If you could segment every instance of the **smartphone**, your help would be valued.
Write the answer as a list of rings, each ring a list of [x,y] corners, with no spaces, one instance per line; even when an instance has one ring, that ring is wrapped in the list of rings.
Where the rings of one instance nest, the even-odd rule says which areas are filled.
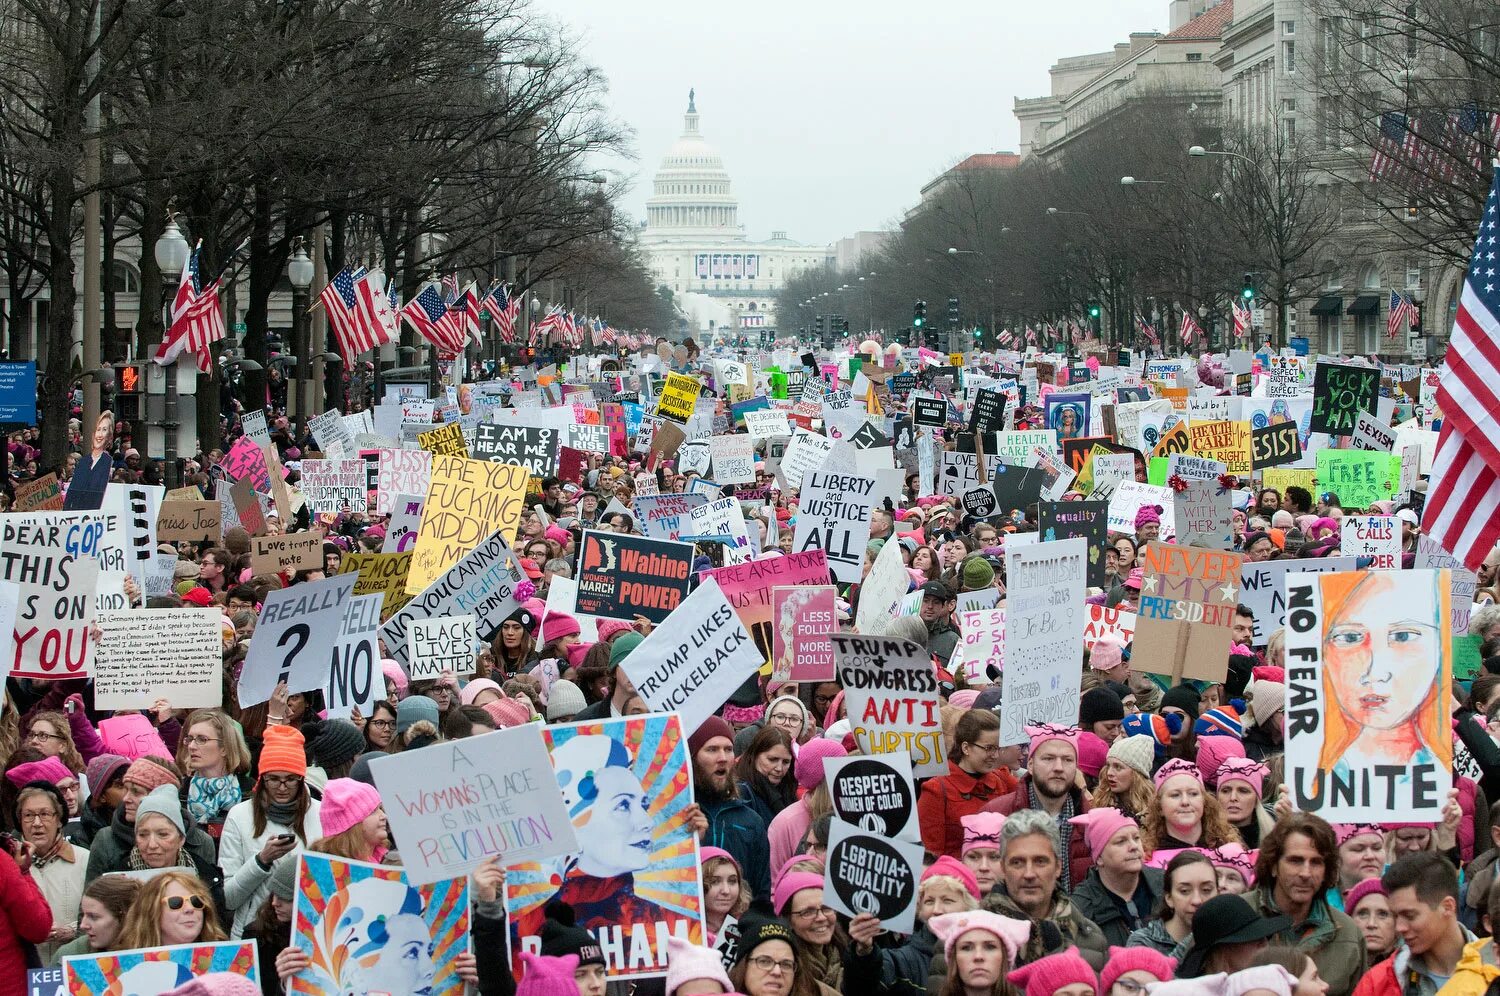
[[[277,843],[290,843],[295,839],[293,834],[288,833],[278,835],[274,838]]]

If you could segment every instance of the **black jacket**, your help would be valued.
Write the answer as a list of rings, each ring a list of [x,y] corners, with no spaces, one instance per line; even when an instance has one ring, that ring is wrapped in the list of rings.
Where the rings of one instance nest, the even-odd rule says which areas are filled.
[[[1130,933],[1147,922],[1161,900],[1164,889],[1163,872],[1152,868],[1143,868],[1141,875],[1146,889],[1151,895],[1147,908],[1136,910],[1141,922],[1133,925],[1127,921],[1112,893],[1104,886],[1097,867],[1090,869],[1084,880],[1071,894],[1075,908],[1100,929],[1111,946],[1125,946]]]

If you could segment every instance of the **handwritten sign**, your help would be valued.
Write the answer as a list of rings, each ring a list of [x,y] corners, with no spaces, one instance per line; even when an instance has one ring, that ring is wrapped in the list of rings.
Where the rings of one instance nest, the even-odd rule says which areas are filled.
[[[291,692],[305,691],[322,687],[327,676],[333,646],[338,637],[345,604],[351,595],[355,578],[347,574],[269,592],[262,604],[255,633],[243,666],[238,686],[238,699],[242,707],[268,701],[278,683],[286,682]]]
[[[417,440],[420,448],[436,455],[448,455],[466,457],[470,454],[462,430],[462,424],[458,422],[448,422],[433,429],[418,433]]]
[[[424,450],[379,449],[377,460],[375,513],[380,514],[391,514],[396,495],[426,495],[429,486],[433,454]]]
[[[1346,515],[1341,522],[1340,541],[1339,545],[1342,552],[1349,556],[1371,558],[1370,568],[1392,570],[1399,569],[1401,565],[1401,530],[1395,515]]]
[[[1311,432],[1346,436],[1353,432],[1360,411],[1376,411],[1380,388],[1380,372],[1375,368],[1353,365],[1318,362],[1314,374]]]
[[[465,613],[475,615],[475,635],[482,640],[489,641],[503,621],[521,606],[515,588],[526,578],[519,568],[518,559],[497,531],[488,536],[451,568],[392,615],[381,628],[380,635],[393,659],[407,667],[408,631],[415,620]]]
[[[505,424],[480,423],[476,428],[472,454],[475,459],[523,465],[531,475],[538,478],[551,475],[556,470],[561,434],[556,428]]]
[[[1220,682],[1226,673],[1231,630],[1238,602],[1241,554],[1154,542],[1142,547],[1143,585],[1137,613],[1137,623],[1131,665],[1140,670],[1173,676],[1174,682],[1181,677]]]
[[[1399,454],[1361,450],[1334,450],[1324,448],[1316,452],[1318,491],[1336,494],[1345,510],[1369,508],[1377,501],[1393,499],[1400,482],[1401,458]]]
[[[433,456],[431,481],[423,511],[408,578],[408,592],[420,592],[489,534],[498,530],[504,536],[514,536],[521,517],[529,473],[524,466],[451,456]]]
[[[833,645],[838,679],[846,694],[847,715],[862,755],[873,756],[903,751],[910,755],[915,777],[929,777],[947,772],[944,738],[939,711],[937,678],[930,653],[923,647],[906,640],[835,633],[829,635]]]
[[[865,548],[869,540],[871,515],[875,506],[877,481],[873,478],[846,474],[835,474],[813,471],[804,483],[794,532],[793,547],[798,553],[820,548],[826,554],[831,570],[839,582],[858,583],[862,577]]]
[[[162,542],[218,543],[221,539],[221,511],[218,501],[169,501],[162,501],[159,507],[157,526],[157,538]]]
[[[1081,677],[1078,661],[1084,622],[1083,603],[1088,549],[1086,540],[1075,537],[1006,550],[1006,567],[1009,591],[1005,624],[1005,668],[1002,675],[1002,698],[1006,706],[1001,717],[1000,744],[1008,745],[1026,742],[1025,725],[1047,722],[1069,725],[1076,719]]]
[[[446,671],[463,676],[473,670],[475,618],[472,614],[413,620],[408,633],[408,675],[413,680],[437,678]]]
[[[223,700],[223,673],[222,613],[217,607],[201,607],[102,612],[96,617],[100,632],[92,674],[96,706],[103,710],[146,710],[163,697],[176,707],[186,709],[219,707]]]
[[[253,574],[271,574],[324,568],[324,561],[322,552],[323,534],[317,531],[305,531],[271,536],[257,536],[252,538],[251,570]]]
[[[1286,616],[1285,579],[1289,574],[1343,571],[1354,571],[1357,566],[1355,558],[1350,556],[1256,562],[1244,561],[1241,568],[1239,601],[1254,612],[1253,646],[1265,646],[1271,634],[1285,625]]]
[[[304,460],[301,465],[301,481],[299,487],[309,507],[315,512],[334,516],[342,512],[366,512],[368,496],[365,463],[357,457],[352,459],[334,460]]]
[[[6,556],[0,559],[0,579],[18,586],[19,592],[0,592],[0,625],[8,618],[13,620],[13,654],[9,657],[10,677],[54,679],[80,677],[91,672],[95,650],[90,630],[94,620],[98,562],[81,549],[74,553],[46,542],[6,541]]]

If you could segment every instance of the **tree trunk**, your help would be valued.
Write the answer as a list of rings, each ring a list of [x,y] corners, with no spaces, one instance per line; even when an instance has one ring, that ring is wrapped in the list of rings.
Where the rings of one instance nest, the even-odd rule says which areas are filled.
[[[155,246],[165,229],[166,200],[161,184],[151,183],[143,189],[140,239],[142,248],[140,260],[140,304],[137,322],[137,338],[140,358],[149,358],[164,334],[162,309],[163,297],[162,275],[155,258]]]
[[[75,200],[75,179],[71,166],[57,166],[48,172],[48,186],[52,209],[47,220],[51,296],[46,334],[46,355],[39,386],[39,410],[54,415],[41,420],[42,466],[57,467],[63,463],[68,449],[68,418],[71,413],[71,391],[74,379],[72,349],[76,295],[74,284],[75,267],[72,252],[71,208]]]

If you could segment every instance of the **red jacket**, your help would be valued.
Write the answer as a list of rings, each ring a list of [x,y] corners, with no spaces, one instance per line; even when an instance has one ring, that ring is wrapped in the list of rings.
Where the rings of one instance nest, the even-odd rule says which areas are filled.
[[[1092,857],[1080,828],[1075,827],[1071,835],[1069,850],[1069,882],[1064,890],[1070,893],[1080,885],[1093,864]],[[1023,774],[1015,792],[995,799],[982,807],[983,811],[999,813],[1008,816],[1018,811],[1032,808],[1029,793],[1029,774]],[[1074,815],[1080,815],[1091,808],[1089,796],[1075,787],[1069,790],[1073,795]]]
[[[29,874],[23,874],[8,852],[0,848],[0,895],[6,898],[0,906],[0,996],[27,996],[27,962],[22,940],[35,944],[44,942],[52,929],[53,917],[48,903]]]
[[[1018,784],[1017,779],[1003,765],[982,776],[971,775],[950,759],[948,775],[927,779],[922,786],[918,806],[921,837],[925,849],[935,857],[946,855],[959,858],[964,834],[960,818],[980,812],[991,800],[1014,791]]]

